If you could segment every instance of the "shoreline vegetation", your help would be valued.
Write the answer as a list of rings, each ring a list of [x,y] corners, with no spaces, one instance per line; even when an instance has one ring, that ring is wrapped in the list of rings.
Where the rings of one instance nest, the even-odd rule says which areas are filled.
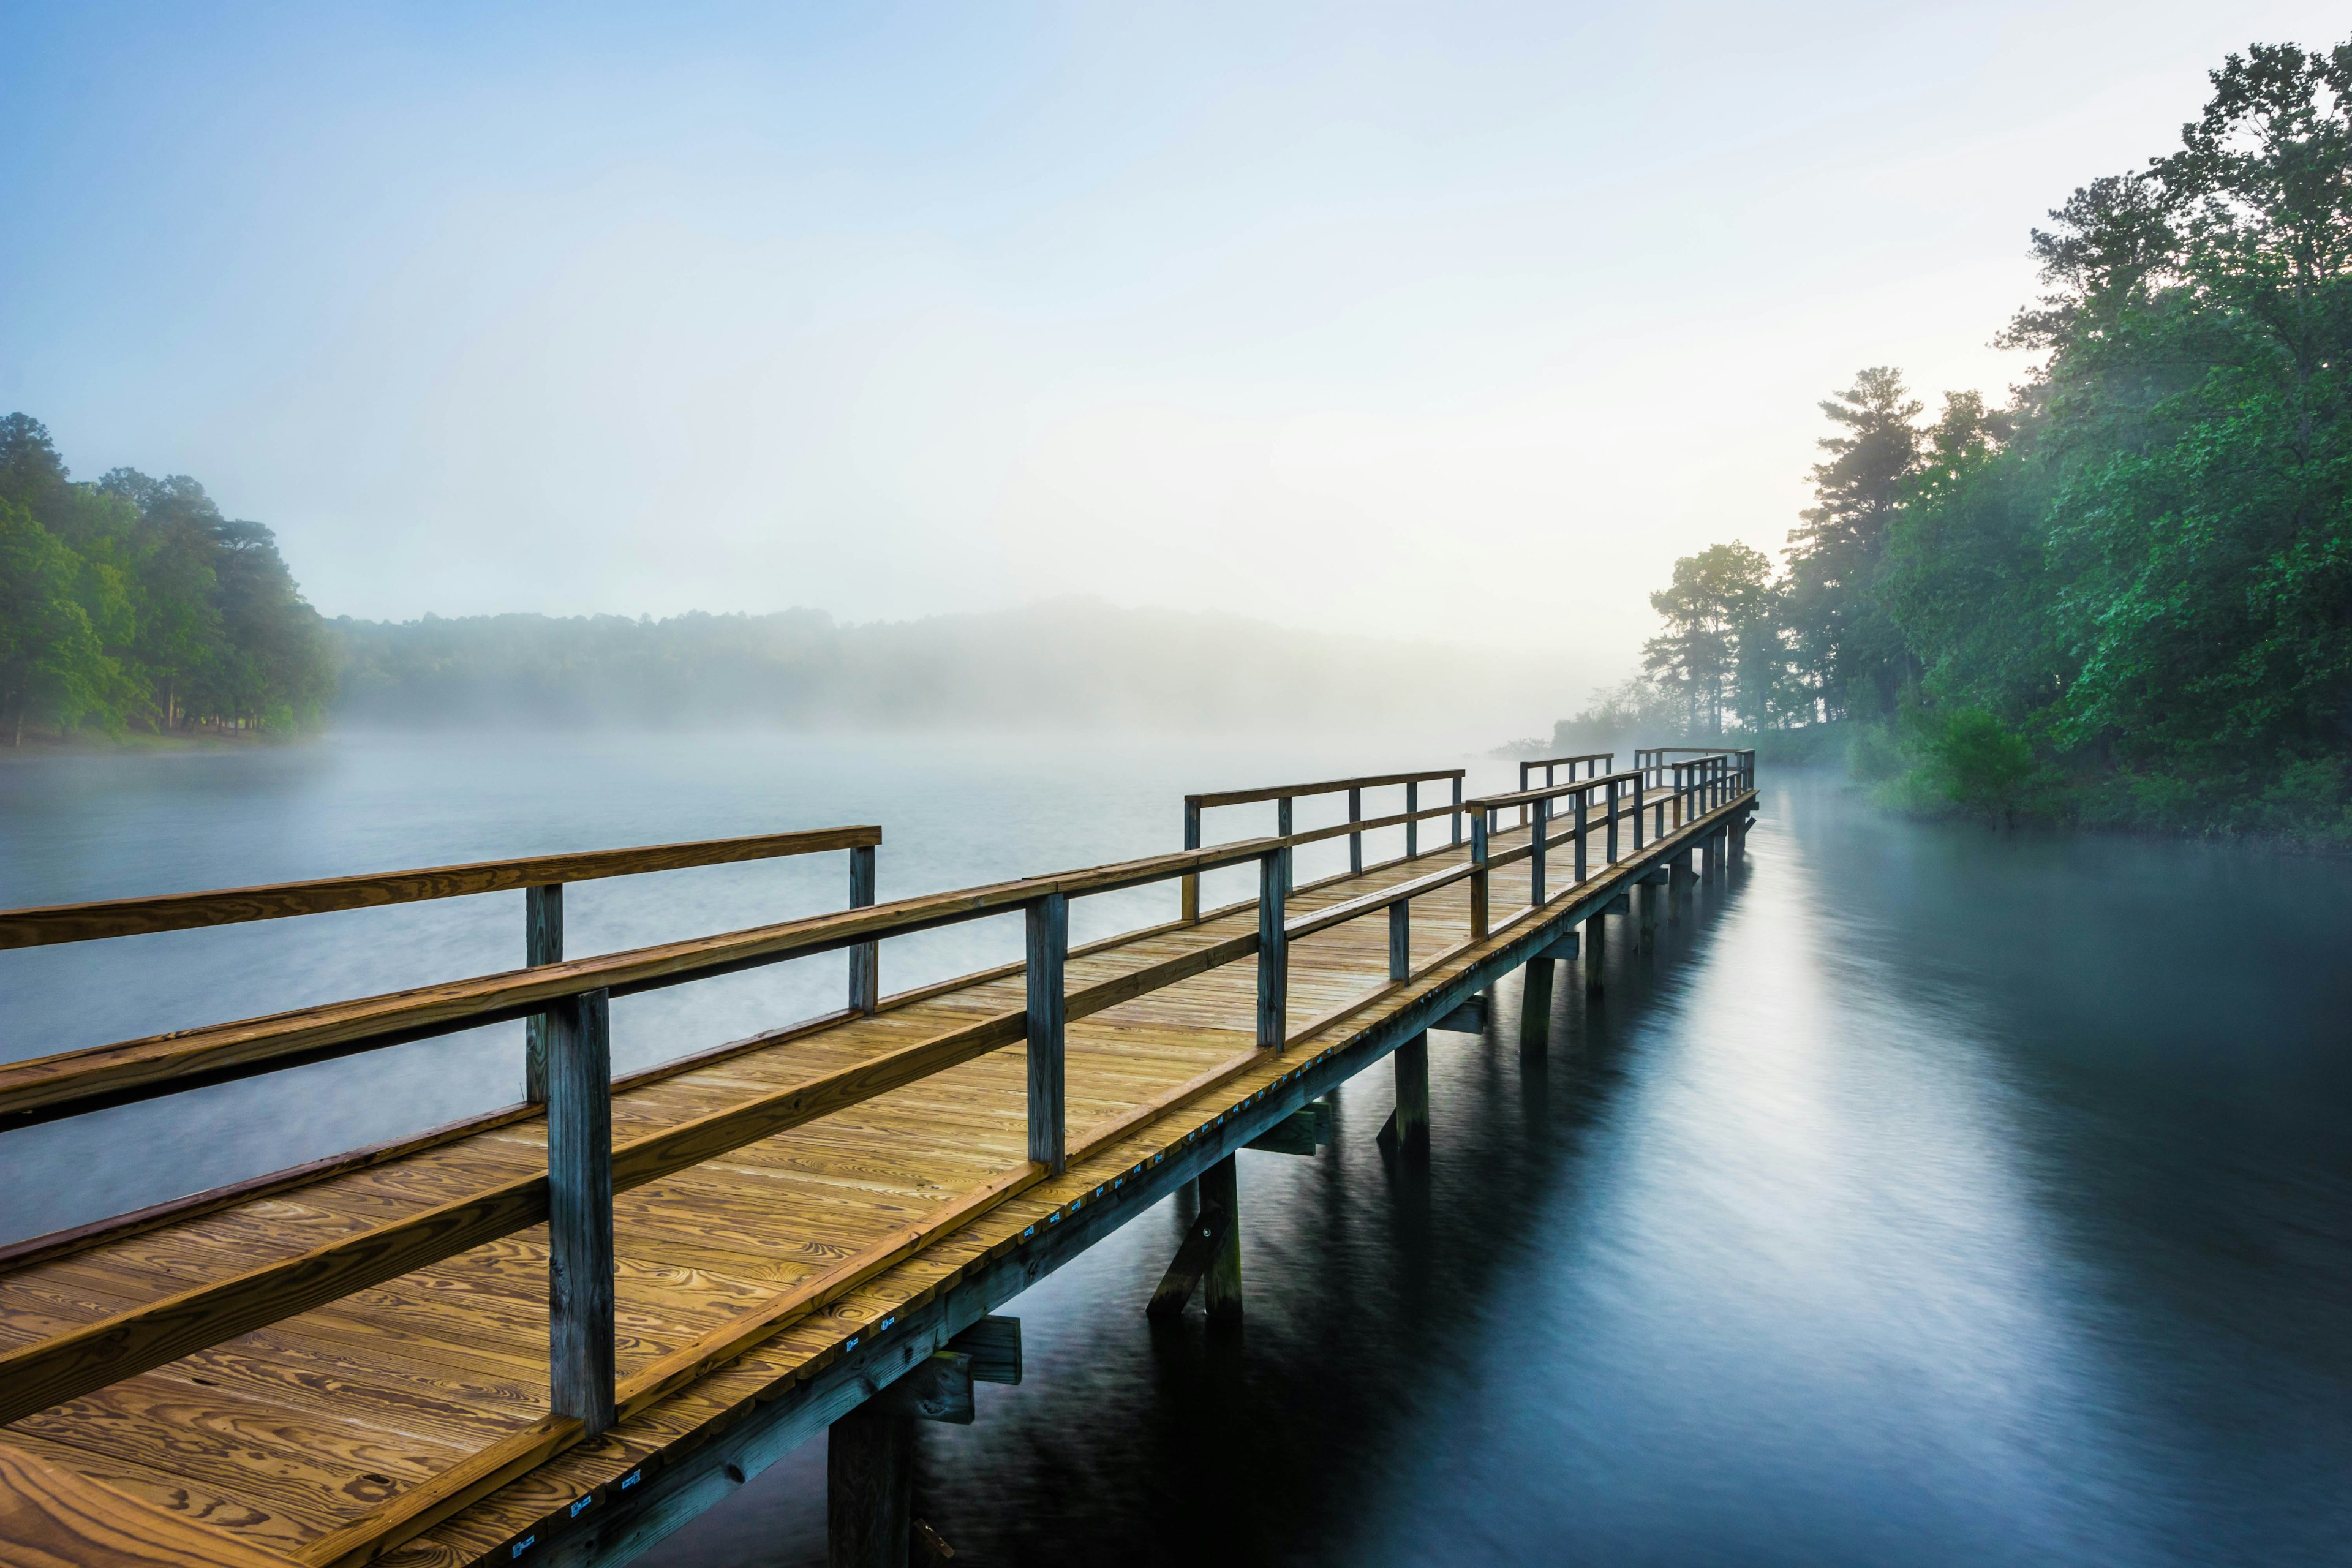
[[[2018,313],[1998,342],[2037,356],[1998,409],[1972,391],[1948,394],[1931,420],[1894,368],[1872,367],[1821,407],[1834,426],[1781,564],[1739,542],[1684,557],[1652,601],[1666,629],[1644,647],[1643,673],[1555,726],[1553,752],[1593,750],[1636,731],[1756,745],[1765,758],[1839,755],[1882,803],[1916,813],[2197,834],[2352,849],[2352,43],[2322,52],[2259,45],[2211,72],[2212,97],[2172,153],[2078,189],[2031,238],[2047,295]]]

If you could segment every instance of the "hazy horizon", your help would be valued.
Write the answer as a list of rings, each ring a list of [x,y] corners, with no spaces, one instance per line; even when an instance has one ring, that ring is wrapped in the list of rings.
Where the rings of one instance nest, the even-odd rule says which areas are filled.
[[[1450,9],[1441,16],[1316,8],[1111,16],[1087,11],[626,12],[17,11],[0,78],[17,245],[0,257],[0,405],[41,417],[83,478],[120,464],[198,477],[231,515],[267,522],[325,616],[767,612],[805,604],[853,623],[1008,608],[1066,595],[1241,615],[1288,626],[1560,655],[1579,694],[1630,670],[1674,559],[1727,536],[1775,550],[1805,499],[1818,400],[1867,364],[1899,364],[1920,390],[2003,390],[2025,367],[1987,342],[2035,291],[2026,231],[2074,187],[2171,143],[2221,55],[2260,37],[2324,43],[2341,23],[2314,4],[1811,8],[1770,19],[1735,6]]]

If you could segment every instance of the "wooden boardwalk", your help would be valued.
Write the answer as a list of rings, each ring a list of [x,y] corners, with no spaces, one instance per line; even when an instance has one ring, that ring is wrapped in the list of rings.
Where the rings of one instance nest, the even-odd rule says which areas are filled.
[[[436,1564],[621,1561],[955,1343],[1027,1284],[1461,1007],[1508,970],[1558,954],[1631,887],[1706,852],[1734,856],[1756,796],[1737,758],[1668,799],[1670,762],[1625,775],[1618,858],[1604,858],[1608,795],[1565,785],[1547,797],[1544,898],[1521,795],[1421,812],[1439,847],[1276,896],[1278,961],[1270,966],[1262,899],[1080,949],[1045,951],[1066,896],[1253,860],[1286,882],[1295,835],[1136,863],[1150,873],[1031,879],[980,910],[1028,909],[1034,962],[856,1005],[879,938],[934,919],[949,894],[794,923],[794,936],[697,949],[703,973],[753,952],[852,951],[853,1005],[842,1013],[611,1083],[603,1195],[610,1205],[610,1307],[581,1309],[560,1282],[570,1215],[547,1105],[522,1105],[445,1131],[0,1252],[0,1563]],[[514,975],[0,1068],[0,1127],[324,1056],[632,986],[667,960],[614,955],[516,973],[554,979],[526,994]],[[589,1405],[550,1383],[588,1322]],[[79,917],[99,928],[197,919],[86,906]],[[1059,1051],[1058,1130],[1040,1132],[1041,1077]],[[15,928],[18,940],[59,940],[63,912],[26,911]],[[1591,852],[1581,881],[1567,860],[1580,811]],[[1032,981],[1059,964],[1050,999]],[[1636,852],[1629,811],[1651,828]]]

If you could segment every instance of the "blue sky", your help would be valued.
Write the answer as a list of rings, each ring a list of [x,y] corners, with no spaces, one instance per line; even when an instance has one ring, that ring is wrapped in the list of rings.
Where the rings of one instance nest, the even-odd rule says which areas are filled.
[[[5,6],[0,65],[0,405],[41,416],[83,476],[120,464],[196,474],[232,512],[273,525],[313,602],[331,616],[822,607],[853,620],[1002,606],[1065,592],[1540,652],[1601,680],[1629,663],[1674,556],[1727,537],[1776,549],[1803,500],[1818,400],[1867,363],[1900,364],[1922,389],[2002,388],[2022,367],[1987,343],[2033,287],[2025,231],[2075,185],[2169,149],[2223,52],[2259,38],[2323,44],[2352,32],[2337,6],[2152,3],[2047,5],[905,7]]]

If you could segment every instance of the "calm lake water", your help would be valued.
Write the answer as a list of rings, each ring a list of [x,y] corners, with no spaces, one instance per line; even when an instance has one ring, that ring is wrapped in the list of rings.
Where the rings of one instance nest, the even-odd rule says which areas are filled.
[[[1318,1158],[1241,1157],[1248,1321],[1236,1331],[1142,1317],[1180,1224],[1170,1205],[1022,1297],[1028,1381],[982,1390],[976,1426],[922,1427],[917,1510],[970,1563],[2347,1563],[2352,1544],[2352,866],[2179,845],[1910,825],[1874,814],[1826,775],[1770,773],[1748,864],[1642,956],[1616,942],[1606,998],[1558,997],[1548,1057],[1521,1056],[1513,982],[1488,1036],[1433,1037],[1433,1158],[1425,1174],[1387,1170],[1371,1142],[1391,1102],[1384,1068],[1338,1096],[1338,1141]],[[884,897],[1172,847],[1181,791],[1421,761],[1331,751],[612,739],[394,745],[352,739],[292,752],[0,765],[0,903],[22,904],[569,847],[881,820]],[[511,1100],[512,1032],[486,1031],[0,1138],[0,1223],[20,1236]],[[501,897],[0,956],[8,1055],[23,1056],[515,963],[520,897]],[[575,952],[838,906],[845,873],[837,856],[585,886],[566,910]],[[831,960],[617,1005],[615,1055],[631,1067],[834,1005],[842,976]],[[807,1445],[645,1560],[679,1568],[823,1562],[823,1442]],[[887,988],[996,960],[1018,943],[1009,922],[888,945]],[[1150,894],[1079,906],[1091,931],[1155,917]]]

